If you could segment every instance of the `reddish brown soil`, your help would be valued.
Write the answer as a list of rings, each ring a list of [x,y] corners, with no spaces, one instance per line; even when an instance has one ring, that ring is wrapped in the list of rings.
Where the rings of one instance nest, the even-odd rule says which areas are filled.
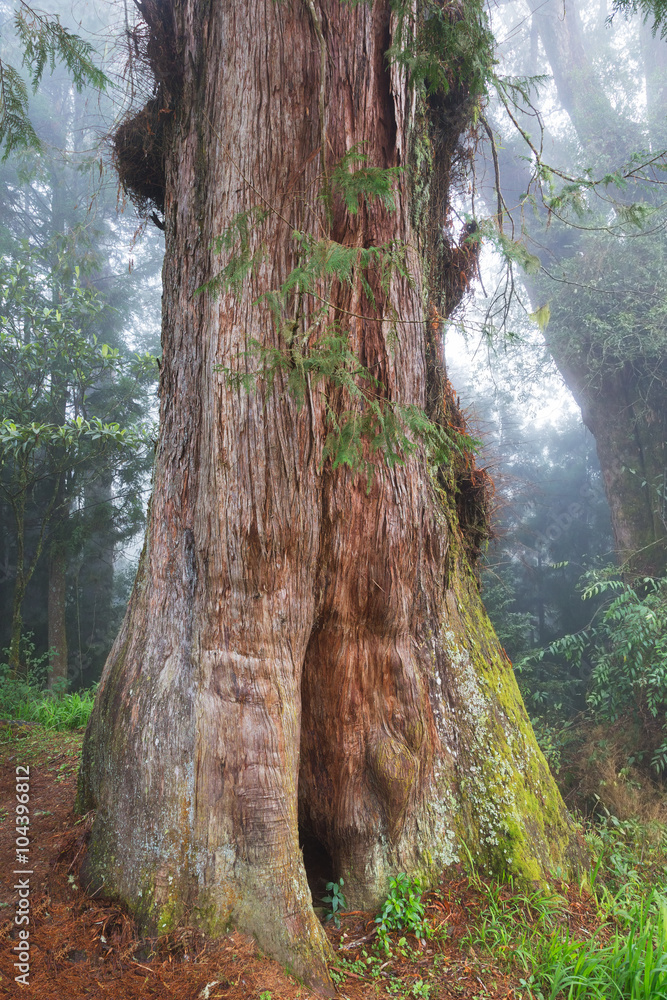
[[[118,907],[97,902],[82,893],[78,883],[78,868],[91,818],[73,815],[77,768],[82,734],[57,734],[27,726],[0,730],[0,996],[17,995],[56,1000],[161,998],[225,1000],[307,1000],[313,994],[288,975],[279,964],[261,955],[253,940],[235,932],[212,943],[187,929],[158,939],[140,939],[130,918]],[[428,996],[428,1000],[508,1000],[521,994],[517,979],[460,947],[460,939],[481,910],[482,898],[462,872],[451,872],[438,889],[426,896],[428,918],[437,932],[421,949],[416,939],[408,937],[408,950],[394,947],[392,957],[371,963],[375,976],[339,967],[339,994],[350,999]],[[14,783],[17,765],[30,766],[31,845],[30,850],[30,985],[16,984],[12,947],[17,943],[15,875]],[[335,949],[350,964],[372,952],[375,926],[373,913],[346,913],[340,929],[326,927]],[[567,920],[576,931],[596,927],[593,903],[572,892]]]

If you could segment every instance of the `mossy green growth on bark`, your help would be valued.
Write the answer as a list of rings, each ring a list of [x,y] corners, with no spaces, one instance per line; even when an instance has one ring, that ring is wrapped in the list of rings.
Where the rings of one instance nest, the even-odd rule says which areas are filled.
[[[544,757],[537,744],[509,661],[499,644],[480,598],[478,586],[464,559],[454,559],[454,574],[447,598],[447,627],[443,633],[459,699],[456,711],[462,748],[457,765],[460,786],[460,811],[456,820],[458,838],[484,867],[499,874],[511,874],[529,882],[545,882],[549,875],[565,876],[579,866],[586,855]]]
[[[428,111],[424,91],[420,90],[416,95],[415,112],[410,123],[409,165],[412,188],[412,219],[416,232],[423,237],[429,209],[431,180],[433,172],[433,146],[429,132]],[[427,269],[428,262],[426,258],[423,265]],[[426,279],[425,288],[429,285]]]

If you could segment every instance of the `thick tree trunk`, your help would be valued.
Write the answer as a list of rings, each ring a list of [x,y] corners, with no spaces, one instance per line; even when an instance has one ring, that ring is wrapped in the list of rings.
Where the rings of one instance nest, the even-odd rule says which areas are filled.
[[[280,385],[235,389],[215,366],[243,367],[250,340],[284,348],[261,294],[280,286],[297,261],[291,231],[327,232],[320,190],[320,17],[326,49],[326,151],[330,164],[362,140],[374,166],[407,168],[398,185],[396,213],[374,206],[351,216],[335,201],[331,237],[349,246],[369,247],[395,238],[415,247],[409,171],[415,99],[402,72],[384,59],[391,42],[389,4],[224,2],[213,6],[192,0],[175,7],[177,48],[182,58],[183,83],[167,158],[161,429],[146,545],[124,625],[107,662],[84,745],[79,807],[98,809],[84,869],[84,885],[123,899],[144,925],[163,930],[186,920],[215,933],[234,922],[311,983],[328,991],[326,940],[312,908],[299,838],[317,839],[332,859],[331,877],[343,876],[350,905],[378,905],[390,874],[400,870],[434,877],[464,843],[490,863],[536,879],[567,856],[571,830],[560,798],[533,736],[510,669],[486,620],[455,513],[453,472],[444,491],[419,453],[404,466],[377,469],[372,479],[321,463],[326,417],[321,392],[308,391],[300,408]],[[348,326],[352,347],[394,400],[427,406],[426,336],[420,267],[412,260],[414,283],[394,278],[386,294],[370,274],[384,316],[398,313],[397,333],[357,288],[338,286],[328,319]],[[264,261],[238,295],[194,294],[217,268],[210,241],[253,204],[274,210],[255,237],[266,245]],[[306,328],[320,302],[305,295],[300,310]],[[329,402],[340,410],[352,405],[336,392]]]
[[[570,360],[565,360],[562,345],[554,341],[551,352],[581,408],[584,422],[594,436],[610,510],[617,555],[623,572],[630,578],[663,575],[667,570],[667,501],[665,488],[667,475],[667,409],[663,386],[667,378],[661,375],[659,361],[654,371],[643,376],[630,364],[609,369],[594,379],[581,368],[575,369]]]

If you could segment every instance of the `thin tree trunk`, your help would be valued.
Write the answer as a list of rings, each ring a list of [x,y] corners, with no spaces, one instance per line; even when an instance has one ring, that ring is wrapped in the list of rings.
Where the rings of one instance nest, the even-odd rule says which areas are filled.
[[[53,542],[49,562],[48,597],[48,644],[51,654],[49,680],[49,688],[61,687],[68,680],[68,652],[66,628],[66,614],[67,554],[61,543]]]
[[[20,669],[21,642],[23,629],[23,603],[27,585],[25,561],[25,515],[26,491],[24,482],[20,481],[18,490],[12,501],[12,506],[16,527],[16,545],[17,549],[16,566],[12,604],[11,633],[9,652],[9,666],[12,677],[17,677]]]
[[[409,166],[413,99],[403,71],[386,66],[391,41],[389,4],[224,3],[211,6],[192,0],[175,8],[177,49],[183,52],[183,84],[167,161],[161,428],[146,545],[126,619],[107,662],[84,745],[78,807],[98,809],[83,872],[85,886],[124,899],[143,925],[164,930],[185,921],[218,933],[233,922],[321,991],[332,992],[325,965],[330,950],[311,904],[299,836],[317,838],[332,856],[332,877],[343,876],[351,905],[378,905],[391,874],[401,870],[434,878],[464,843],[487,862],[536,879],[567,853],[571,831],[564,808],[532,733],[511,672],[486,618],[453,509],[454,471],[445,469],[447,492],[430,473],[422,454],[371,478],[321,464],[327,417],[321,393],[308,391],[301,407],[279,385],[234,389],[217,366],[243,367],[250,340],[285,349],[262,294],[280,286],[297,262],[292,230],[326,235],[327,219],[321,200],[321,40],[326,43],[326,157],[330,164],[363,140],[375,166]],[[384,386],[388,399],[426,407],[428,373],[421,272],[413,260],[413,283],[395,278],[385,294],[370,275],[384,316],[399,315],[396,332],[358,288],[337,287],[328,320],[347,325],[353,350]],[[253,204],[274,210],[253,239],[266,245],[263,262],[238,295],[194,294],[219,268],[210,241]],[[409,175],[398,184],[396,213],[374,206],[351,216],[334,200],[331,237],[348,246],[370,246],[395,238],[417,246]],[[305,328],[321,302],[304,295],[301,314]],[[338,412],[354,404],[337,392],[330,403]]]

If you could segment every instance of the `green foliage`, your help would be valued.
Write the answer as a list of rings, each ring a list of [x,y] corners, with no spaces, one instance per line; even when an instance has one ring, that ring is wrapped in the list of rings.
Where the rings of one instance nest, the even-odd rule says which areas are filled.
[[[102,91],[111,82],[93,61],[94,50],[91,44],[75,35],[61,25],[59,15],[47,15],[37,11],[22,0],[20,0],[14,16],[16,30],[24,52],[23,65],[30,68],[30,83],[36,92],[47,64],[53,73],[57,62],[62,62],[68,70],[77,91],[81,92],[85,84]]]
[[[640,714],[647,709],[654,718],[667,711],[667,579],[645,578],[632,585],[619,579],[613,567],[605,571],[590,571],[583,579],[582,600],[606,596],[607,602],[598,613],[597,620],[580,633],[564,636],[539,653],[539,659],[547,652],[563,655],[569,663],[579,666],[585,656],[593,665],[588,702],[599,717],[614,720],[624,711],[631,710]],[[667,739],[656,752],[652,764],[660,773],[667,762]]]
[[[483,882],[473,868],[469,879],[483,897],[482,911],[478,924],[467,932],[461,943],[490,954],[496,962],[519,971],[521,984],[530,1000],[550,1000],[618,997],[624,1000],[658,1000],[667,991],[667,900],[647,884],[626,886],[614,896],[604,891],[601,896],[602,915],[608,922],[584,941],[577,937],[563,923],[565,899],[539,890],[531,893],[522,892],[517,886]]]
[[[334,469],[342,465],[365,472],[370,481],[374,468],[373,458],[379,455],[389,468],[402,464],[422,444],[432,464],[436,466],[449,464],[453,453],[461,454],[474,450],[480,443],[462,432],[452,430],[429,420],[421,408],[365,398],[366,407],[362,413],[347,411],[338,416],[327,406],[329,426],[322,454],[322,464],[329,458]],[[372,457],[366,461],[364,449],[366,444]]]
[[[107,383],[132,398],[139,382],[150,378],[153,359],[145,355],[128,358],[82,328],[99,322],[105,305],[92,288],[82,286],[79,268],[70,269],[65,262],[48,268],[45,282],[43,253],[25,252],[15,265],[0,265],[0,423],[0,495],[10,508],[15,525],[17,553],[12,620],[12,658],[15,669],[18,664],[18,646],[22,629],[22,608],[27,586],[42,555],[47,529],[72,506],[75,495],[103,473],[112,476],[115,470],[148,450],[150,429],[134,421],[124,429],[115,421],[88,414]],[[26,549],[28,524],[36,527],[29,555]]]
[[[26,425],[17,425],[13,420],[3,419],[0,423],[0,463],[4,463],[9,459],[32,454],[37,449],[49,447],[60,447],[71,451],[84,440],[101,444],[112,444],[120,446],[141,447],[146,443],[145,434],[135,430],[121,429],[117,423],[106,424],[96,417],[86,421],[80,415],[62,424],[39,423],[33,422]]]
[[[368,205],[375,199],[379,200],[387,210],[392,211],[396,208],[392,187],[394,181],[401,171],[401,167],[385,169],[363,166],[356,169],[351,169],[354,164],[366,164],[367,157],[361,150],[363,143],[359,143],[347,151],[339,163],[334,168],[330,177],[332,190],[340,193],[350,214],[357,214],[362,201]]]
[[[23,79],[14,67],[0,60],[0,147],[4,142],[3,162],[13,150],[32,148],[37,150],[41,148],[41,143],[28,116],[28,89]]]
[[[94,688],[82,692],[66,693],[62,686],[49,691],[45,690],[48,674],[49,653],[37,657],[31,636],[23,636],[21,643],[21,671],[19,676],[12,675],[9,660],[9,649],[4,651],[5,658],[0,664],[0,720],[22,720],[36,723],[45,728],[55,730],[72,730],[85,726],[94,704]]]
[[[341,888],[345,884],[342,877],[337,881],[331,881],[326,884],[327,894],[320,899],[328,906],[329,911],[326,917],[327,921],[332,920],[337,928],[340,927],[340,913],[346,909],[346,900]]]
[[[264,381],[269,392],[273,390],[276,379],[280,376],[284,377],[284,387],[299,405],[303,404],[308,387],[317,388],[320,384],[331,380],[336,386],[347,389],[354,397],[361,398],[362,391],[357,384],[357,378],[366,376],[367,372],[349,348],[347,337],[332,331],[308,346],[295,340],[288,350],[272,347],[265,347],[257,340],[251,339],[244,357],[256,366],[247,371],[220,366],[216,369],[226,375],[229,386],[251,391],[260,378]],[[368,374],[371,385],[377,386],[377,381]]]
[[[410,282],[405,245],[398,242],[368,247],[346,246],[328,238],[316,239],[310,234],[294,231],[293,238],[297,247],[297,265],[290,273],[278,292],[267,293],[264,297],[277,318],[283,315],[292,293],[314,294],[328,305],[328,294],[334,281],[350,286],[359,283],[372,307],[379,306],[369,279],[373,277],[379,280],[380,292],[387,294],[393,276],[401,277]],[[324,293],[316,291],[319,281],[325,282]]]
[[[612,13],[608,20],[612,20],[615,14],[622,12],[627,17],[640,12],[644,21],[653,20],[652,28],[654,36],[660,28],[661,39],[667,37],[667,0],[613,0]]]
[[[415,935],[419,941],[431,936],[432,930],[425,917],[425,908],[421,900],[421,885],[417,876],[411,879],[404,873],[401,873],[390,879],[388,896],[376,920],[378,924],[378,941],[387,954],[391,951],[388,936],[389,931],[404,930]]]
[[[552,772],[557,775],[560,771],[563,754],[575,739],[574,722],[570,719],[563,721],[552,722],[547,719],[539,717],[532,717],[531,723],[537,742]]]
[[[626,908],[639,899],[646,898],[653,885],[667,885],[667,827],[658,821],[643,822],[638,817],[622,820],[605,810],[596,815],[595,822],[585,832],[586,844],[592,858],[592,864],[589,880],[601,903],[608,912],[622,905]]]
[[[607,1000],[611,995],[627,1000],[657,1000],[667,993],[667,903],[656,891],[647,900],[636,903],[628,915],[627,928],[616,929],[610,940],[603,944],[597,936],[583,942],[575,939],[565,929],[552,936],[540,950],[530,978],[525,982],[529,996],[539,1000],[554,1000],[562,996],[584,1000]]]
[[[0,423],[0,464],[12,466],[11,479],[1,487],[14,507],[36,475],[41,476],[45,455],[58,456],[58,467],[66,468],[111,446],[135,449],[146,445],[145,428],[122,428],[115,422],[104,422],[98,417],[87,418],[86,397],[105,377],[131,375],[135,369],[143,378],[153,359],[137,355],[129,364],[121,359],[119,351],[97,342],[97,338],[84,335],[79,324],[92,319],[102,311],[103,304],[95,292],[80,285],[79,267],[75,268],[73,284],[62,289],[58,306],[45,306],[35,259],[28,255],[25,262],[0,270],[0,407],[3,417]],[[51,472],[58,471],[51,461]]]
[[[232,388],[251,392],[261,380],[270,393],[277,383],[302,406],[309,392],[320,390],[324,396],[328,431],[323,445],[322,462],[330,461],[333,469],[345,465],[366,475],[370,483],[378,457],[390,467],[404,462],[421,444],[433,464],[447,464],[454,453],[476,450],[478,442],[459,431],[431,422],[420,408],[388,400],[382,384],[351,350],[347,330],[329,320],[333,283],[361,287],[367,302],[379,315],[367,317],[375,322],[383,321],[381,298],[388,294],[392,278],[399,277],[410,283],[406,249],[400,242],[368,247],[347,246],[327,238],[316,239],[306,232],[292,232],[296,263],[280,287],[262,294],[253,305],[267,305],[273,320],[277,343],[267,345],[252,337],[237,366],[216,366]],[[271,214],[256,207],[238,215],[214,243],[214,249],[227,257],[221,270],[197,291],[210,293],[239,292],[245,280],[255,273],[266,252],[257,232]],[[391,187],[396,171],[372,168],[350,171],[350,164],[366,160],[354,146],[332,172],[332,183],[344,197],[349,211],[356,213],[361,199],[379,198],[388,208],[394,208]],[[338,389],[352,406],[341,411],[331,400]],[[307,311],[303,303],[309,296],[315,307]],[[399,319],[392,314],[389,319],[394,328]]]
[[[369,271],[379,278],[382,293],[388,290],[392,276],[397,275],[409,280],[405,249],[402,244],[394,243],[366,248],[353,246],[349,247],[327,238],[317,239],[310,234],[294,230],[292,234],[297,262],[279,289],[265,293],[256,301],[268,303],[278,325],[282,326],[294,293],[311,294],[328,304],[326,297],[316,287],[319,281],[325,282],[325,292],[335,279],[350,286],[359,281],[371,304],[375,305],[375,295],[368,279]],[[226,254],[227,259],[222,269],[211,279],[197,289],[197,295],[205,291],[214,295],[230,291],[238,293],[247,277],[255,273],[264,258],[265,249],[255,233],[272,213],[254,205],[250,210],[236,214],[231,223],[213,242],[214,252]],[[373,182],[356,183],[355,175],[341,169],[341,177],[347,176],[351,188],[341,187],[351,200],[371,196],[374,191],[382,190],[391,182],[379,180],[379,175],[393,176],[394,170],[372,170]],[[295,325],[293,317],[288,323]]]
[[[220,272],[209,282],[197,290],[197,295],[205,290],[213,294],[229,291],[239,293],[246,278],[255,275],[265,256],[265,247],[261,243],[252,250],[251,241],[254,229],[260,226],[270,213],[265,209],[255,206],[249,210],[236,214],[227,228],[213,241],[212,248],[217,254],[226,253],[228,258],[227,262]]]
[[[334,981],[338,983],[344,980],[344,973],[351,973],[353,976],[364,979],[367,975],[372,980],[376,980],[380,978],[382,974],[383,961],[381,957],[376,954],[369,954],[367,950],[363,948],[360,955],[357,959],[350,959],[340,954],[336,954],[335,958],[338,969],[342,970],[343,975],[334,969],[330,970],[333,974]]]
[[[244,355],[254,365],[247,370],[220,366],[215,369],[224,373],[230,386],[251,391],[262,380],[271,392],[278,377],[282,376],[285,389],[301,406],[308,390],[315,391],[320,385],[325,396],[327,427],[321,462],[331,461],[332,469],[345,465],[371,478],[375,468],[374,460],[380,458],[391,468],[404,462],[421,444],[433,465],[449,464],[453,455],[475,450],[480,443],[463,432],[434,423],[416,406],[398,404],[383,398],[381,385],[350,349],[347,338],[342,333],[325,333],[321,339],[307,345],[294,340],[288,350],[264,346],[253,339]],[[360,408],[337,413],[329,403],[330,393],[336,389],[343,389]]]
[[[392,4],[396,17],[396,29],[393,34],[393,43],[387,53],[389,59],[407,68],[412,86],[425,89],[430,93],[447,94],[454,85],[462,84],[473,99],[485,93],[494,63],[494,42],[484,6],[474,0],[458,7],[455,12],[435,0],[424,0],[419,6],[419,13],[415,24],[412,5],[402,0],[393,0]]]
[[[604,379],[608,380],[632,367],[639,374],[633,383],[633,409],[636,414],[650,421],[654,419],[653,410],[667,385],[664,362],[667,346],[667,307],[661,281],[667,265],[667,244],[655,236],[628,241],[611,239],[604,233],[583,233],[578,239],[579,253],[563,261],[558,274],[564,281],[559,289],[550,284],[551,314],[549,333],[561,352],[585,369],[587,384],[593,391],[601,391]],[[662,228],[662,223],[656,218],[655,228]]]
[[[462,940],[462,945],[476,948],[492,953],[501,964],[515,964],[525,972],[532,969],[537,942],[554,929],[565,901],[559,895],[537,890],[530,892],[522,891],[511,879],[506,883],[484,880],[478,872],[472,860],[468,855],[469,877],[472,886],[482,895],[482,912],[478,923],[467,931]]]
[[[562,750],[564,745],[556,735],[563,725],[563,717],[571,718],[577,711],[585,710],[590,668],[587,660],[573,665],[555,645],[553,649],[549,647],[548,651],[555,655],[543,656],[541,650],[534,650],[516,659],[514,665],[517,681],[533,725],[539,732],[538,742],[547,756],[547,749],[552,748],[552,738]]]
[[[102,91],[111,82],[93,61],[94,52],[91,45],[61,25],[58,15],[47,15],[32,8],[23,0],[19,0],[14,15],[14,25],[23,53],[23,66],[29,69],[29,79],[35,93],[48,64],[52,72],[59,61],[67,67],[77,92],[81,92],[85,84]],[[0,60],[0,148],[4,145],[3,162],[14,149],[41,149],[41,143],[29,118],[27,86],[14,67]]]
[[[32,633],[25,633],[20,638],[20,646],[19,653],[21,666],[20,681],[17,678],[17,686],[12,689],[5,683],[0,683],[0,714],[12,717],[11,706],[15,701],[17,691],[21,691],[20,683],[24,683],[29,689],[41,689],[46,683],[48,675],[50,656],[49,652],[37,655]],[[0,678],[7,678],[8,672],[8,663],[0,660]],[[6,659],[10,651],[6,649],[3,652]]]

